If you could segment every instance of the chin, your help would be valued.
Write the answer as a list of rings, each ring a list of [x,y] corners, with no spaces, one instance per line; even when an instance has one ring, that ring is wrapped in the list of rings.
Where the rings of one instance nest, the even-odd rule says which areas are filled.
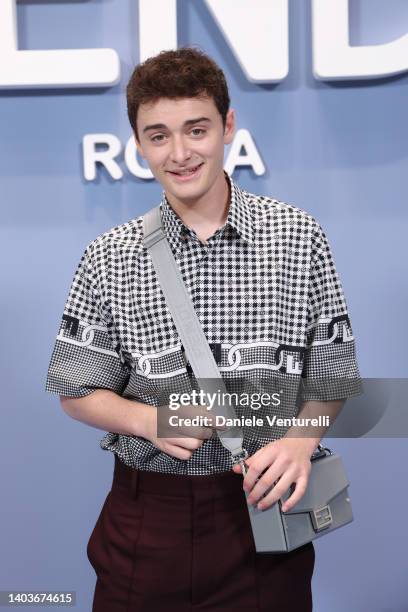
[[[188,188],[185,187],[181,189],[170,188],[169,193],[173,194],[177,199],[181,201],[186,200],[194,200],[199,199],[207,191],[201,187],[195,186],[191,186]]]

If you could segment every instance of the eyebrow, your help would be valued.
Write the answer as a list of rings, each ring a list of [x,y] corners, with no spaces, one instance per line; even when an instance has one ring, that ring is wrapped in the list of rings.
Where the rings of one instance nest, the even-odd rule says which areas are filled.
[[[195,118],[187,120],[183,123],[183,127],[184,127],[198,123],[205,122],[211,122],[211,119],[206,117],[197,117],[199,118]],[[155,124],[148,125],[143,129],[143,133],[144,133],[149,130],[156,129],[168,129],[166,125],[162,123],[159,123]]]

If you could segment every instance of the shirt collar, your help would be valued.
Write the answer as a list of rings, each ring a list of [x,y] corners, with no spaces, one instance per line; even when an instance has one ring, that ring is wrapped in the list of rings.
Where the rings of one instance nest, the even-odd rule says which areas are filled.
[[[244,191],[238,186],[228,174],[224,170],[224,174],[230,185],[230,203],[227,217],[226,224],[234,228],[241,238],[248,243],[252,243],[253,239],[253,222],[251,210],[251,205],[248,197]],[[190,231],[173,209],[163,190],[162,200],[160,205],[162,213],[162,222],[168,238],[176,251],[180,246],[181,233]]]

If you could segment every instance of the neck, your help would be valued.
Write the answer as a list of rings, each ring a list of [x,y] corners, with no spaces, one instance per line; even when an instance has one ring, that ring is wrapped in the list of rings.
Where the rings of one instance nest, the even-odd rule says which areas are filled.
[[[194,230],[201,240],[205,240],[213,234],[217,229],[225,224],[228,214],[230,199],[230,186],[223,172],[221,172],[214,183],[209,190],[198,199],[190,200],[180,200],[171,195],[166,195],[170,205],[186,226]]]

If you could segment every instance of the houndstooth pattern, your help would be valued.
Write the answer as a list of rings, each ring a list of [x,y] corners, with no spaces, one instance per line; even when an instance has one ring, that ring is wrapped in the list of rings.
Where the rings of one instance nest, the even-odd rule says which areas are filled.
[[[302,399],[328,400],[348,397],[361,393],[361,382],[355,354],[355,343],[342,287],[325,232],[314,217],[298,207],[243,190],[225,173],[230,185],[231,200],[226,224],[203,244],[193,230],[187,227],[172,209],[164,193],[160,206],[166,234],[210,346],[217,351],[218,366],[228,389],[264,390],[285,389],[287,399],[274,411],[280,416],[296,416],[298,407],[295,402],[300,383],[304,384]],[[149,253],[143,247],[143,217],[139,216],[102,234],[86,247],[73,278],[48,370],[46,391],[62,395],[82,398],[98,388],[110,389],[126,398],[160,407],[168,391],[192,389],[195,381],[157,279]],[[101,448],[116,453],[125,464],[145,470],[185,474],[206,474],[230,470],[230,457],[215,435],[194,452],[190,460],[180,460],[162,452],[146,439],[108,432],[101,441]],[[250,454],[282,435],[282,431],[271,427],[256,437],[250,429],[244,429],[244,443]]]

